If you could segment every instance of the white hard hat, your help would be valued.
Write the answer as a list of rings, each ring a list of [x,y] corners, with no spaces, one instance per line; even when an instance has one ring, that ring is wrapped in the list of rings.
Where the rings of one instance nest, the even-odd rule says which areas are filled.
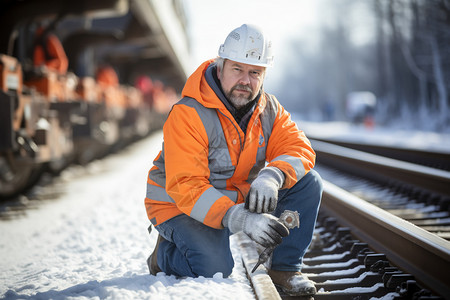
[[[272,43],[263,33],[259,28],[253,25],[244,24],[240,27],[233,30],[227,37],[224,43],[220,47],[218,53],[220,57],[242,63],[265,67],[272,66],[273,61],[272,48]]]

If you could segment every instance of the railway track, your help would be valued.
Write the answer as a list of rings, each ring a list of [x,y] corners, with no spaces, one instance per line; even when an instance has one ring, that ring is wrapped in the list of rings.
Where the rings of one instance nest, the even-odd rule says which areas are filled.
[[[317,300],[374,299],[450,299],[450,280],[448,275],[450,268],[450,252],[448,212],[448,172],[389,159],[314,141],[314,146],[318,156],[317,168],[325,181],[324,195],[312,245],[305,256],[303,270],[316,284],[318,292],[313,298]],[[292,297],[278,292],[268,276],[264,266],[260,266],[255,273],[250,273],[259,258],[251,242],[244,236],[240,236],[244,264],[258,299],[309,299]]]
[[[318,157],[317,169],[325,180],[324,193],[313,242],[304,259],[303,271],[316,283],[317,293],[313,299],[450,299],[450,219],[449,214],[450,172],[425,166],[397,160],[320,141],[312,141]],[[271,299],[303,299],[281,294],[268,292],[270,288],[266,281],[270,281],[263,266],[253,275],[249,276],[254,286],[258,298]],[[244,266],[253,267],[257,254],[244,256]],[[244,236],[241,246],[248,249],[248,242]]]
[[[445,153],[435,150],[415,149],[402,146],[395,146],[387,144],[377,143],[379,144],[367,143],[359,143],[337,139],[313,138],[312,141],[316,143],[319,142],[324,142],[335,145],[381,156],[420,165],[424,165],[432,168],[450,171],[450,152]]]

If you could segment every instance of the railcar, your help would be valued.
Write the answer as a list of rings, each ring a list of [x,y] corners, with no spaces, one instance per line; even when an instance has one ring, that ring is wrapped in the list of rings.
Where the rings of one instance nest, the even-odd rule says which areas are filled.
[[[177,98],[177,94],[185,77],[167,38],[158,41],[155,36],[161,39],[161,25],[155,18],[157,1],[128,0],[76,1],[58,1],[8,0],[0,4],[0,125],[0,198],[12,198],[34,184],[44,172],[58,174],[71,163],[86,164],[145,136],[152,131],[161,127],[170,108]],[[100,74],[100,70],[106,70],[106,74]]]

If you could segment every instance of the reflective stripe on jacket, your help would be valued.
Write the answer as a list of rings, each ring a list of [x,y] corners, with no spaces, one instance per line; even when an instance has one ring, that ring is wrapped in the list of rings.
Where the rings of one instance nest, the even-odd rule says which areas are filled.
[[[148,217],[153,224],[157,225],[177,215],[183,213],[213,228],[222,228],[221,221],[227,210],[232,206],[243,202],[249,190],[251,183],[266,164],[277,167],[284,172],[286,178],[283,188],[290,188],[314,166],[315,154],[309,142],[274,96],[262,92],[248,125],[245,135],[232,116],[204,78],[204,73],[212,61],[206,61],[189,78],[183,91],[183,98],[172,109],[164,126],[164,141],[162,150],[154,161],[154,165],[149,172],[147,183],[147,193],[145,201]]]

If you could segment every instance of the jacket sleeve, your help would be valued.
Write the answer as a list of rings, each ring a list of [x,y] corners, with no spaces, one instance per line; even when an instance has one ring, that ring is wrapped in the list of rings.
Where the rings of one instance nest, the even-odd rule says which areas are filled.
[[[299,130],[295,122],[292,121],[289,113],[280,105],[278,101],[275,101],[277,108],[277,112],[267,147],[266,157],[269,163],[268,166],[273,166],[279,168],[285,175],[286,179],[282,188],[290,188],[313,168],[315,164],[315,160],[316,156],[310,142],[303,131]]]
[[[221,222],[226,212],[234,203],[233,201],[221,193],[212,186],[209,181],[209,177],[210,173],[208,165],[208,138],[202,122],[195,109],[184,105],[175,105],[170,114],[164,126],[164,144],[166,176],[166,191],[182,212],[203,223],[208,226],[215,228],[223,228]]]

